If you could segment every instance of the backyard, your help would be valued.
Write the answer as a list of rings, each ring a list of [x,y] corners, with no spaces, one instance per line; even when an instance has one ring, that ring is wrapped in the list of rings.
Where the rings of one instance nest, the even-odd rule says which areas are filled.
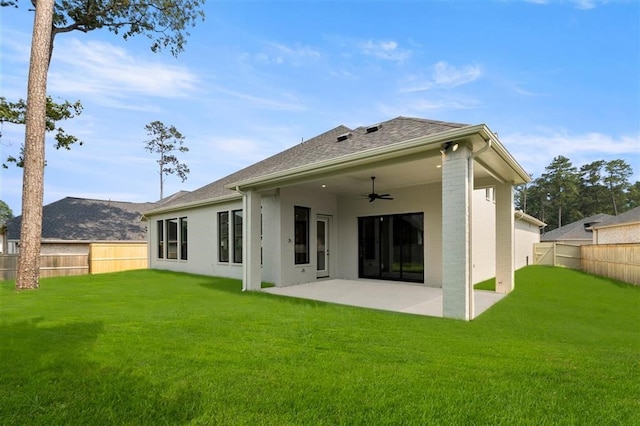
[[[13,282],[0,282],[0,424],[252,424],[278,425],[291,424],[640,424],[640,288],[572,270],[546,267],[528,267],[516,273],[516,291],[471,322],[363,309],[242,291],[238,280],[145,270],[122,273],[43,279],[38,291],[15,292]]]

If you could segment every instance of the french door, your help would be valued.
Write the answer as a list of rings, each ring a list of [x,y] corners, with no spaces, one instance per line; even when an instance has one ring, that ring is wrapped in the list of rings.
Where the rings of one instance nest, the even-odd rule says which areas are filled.
[[[424,282],[424,213],[411,213],[391,215],[363,217],[358,218],[359,234],[359,276],[363,278],[384,279],[401,281]]]
[[[329,265],[330,265],[329,258],[329,250],[330,246],[329,242],[330,232],[330,217],[326,216],[321,216],[319,215],[316,220],[317,246],[317,278],[325,278],[330,276]]]

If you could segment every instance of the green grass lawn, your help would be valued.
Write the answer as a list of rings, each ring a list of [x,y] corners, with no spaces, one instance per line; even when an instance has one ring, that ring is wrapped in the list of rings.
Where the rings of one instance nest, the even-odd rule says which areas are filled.
[[[640,425],[640,288],[570,270],[530,266],[516,273],[516,291],[472,322],[399,314],[240,291],[240,281],[155,271],[144,271],[42,280],[39,291],[16,293],[11,282],[0,283],[0,424],[76,424],[91,425],[188,424],[273,425],[296,424],[513,424]]]

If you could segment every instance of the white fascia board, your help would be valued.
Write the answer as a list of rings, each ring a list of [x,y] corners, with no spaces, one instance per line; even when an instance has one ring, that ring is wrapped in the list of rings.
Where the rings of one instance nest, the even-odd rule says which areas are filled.
[[[223,203],[229,201],[242,200],[242,195],[238,193],[223,196],[200,200],[187,203],[178,204],[170,206],[163,208],[154,209],[144,213],[142,216],[143,220],[155,215],[162,214],[174,211],[178,211],[187,209],[200,207]]]
[[[516,219],[525,221],[537,226],[542,227],[547,225],[546,223],[520,210],[516,210],[515,213]]]
[[[497,137],[495,133],[488,128],[485,124],[477,126],[482,128],[481,132],[484,138],[491,140],[493,150],[501,157],[518,176],[522,179],[523,183],[527,183],[532,180],[531,176],[526,171],[507,150]]]

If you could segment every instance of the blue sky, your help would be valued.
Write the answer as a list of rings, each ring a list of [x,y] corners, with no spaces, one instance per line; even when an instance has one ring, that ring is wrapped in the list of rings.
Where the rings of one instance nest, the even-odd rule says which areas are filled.
[[[69,196],[128,201],[154,201],[160,198],[156,158],[142,149],[147,136],[144,126],[155,119],[177,127],[185,136],[190,152],[179,156],[192,170],[185,183],[175,176],[166,177],[165,195],[183,189],[190,191],[338,125],[353,127],[372,124],[402,115],[473,124],[486,123],[530,174],[537,178],[554,157],[564,154],[577,166],[600,159],[625,159],[634,169],[633,181],[640,180],[640,4],[637,0],[497,1],[211,1],[205,6],[206,20],[191,31],[185,51],[176,58],[167,53],[153,54],[144,35],[126,41],[107,31],[61,33],[56,39],[49,77],[49,93],[58,100],[82,101],[84,112],[62,126],[85,142],[69,151],[56,151],[48,140],[45,179],[45,204]],[[33,13],[23,9],[1,8],[0,29],[0,95],[14,101],[25,96]],[[21,169],[1,170],[0,198],[20,215]],[[0,140],[1,156],[16,155],[24,136],[23,128],[4,123]]]

